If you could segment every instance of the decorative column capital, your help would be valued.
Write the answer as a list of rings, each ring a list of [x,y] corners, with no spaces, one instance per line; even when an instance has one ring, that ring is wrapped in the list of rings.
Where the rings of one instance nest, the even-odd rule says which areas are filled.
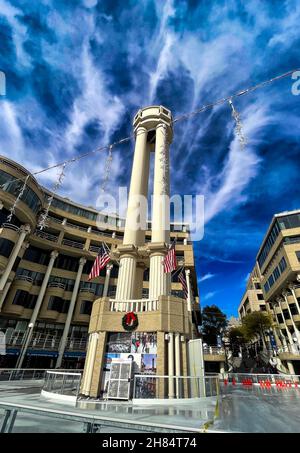
[[[23,233],[27,234],[26,235],[30,233],[31,231],[30,225],[28,224],[24,224],[26,225],[22,225],[20,228],[20,232]]]
[[[288,298],[287,297],[289,294],[287,290],[283,290],[285,291],[282,291],[282,295],[284,298]]]
[[[143,133],[147,132],[146,133],[148,132],[146,127],[141,125],[137,127],[136,131],[136,135],[139,135],[139,133]]]
[[[85,259],[87,258],[81,257],[79,261],[79,265],[83,267],[85,264],[87,260]]]
[[[294,291],[294,290],[296,287],[296,285],[292,283],[291,283],[287,285],[289,286],[288,287],[290,291]]]
[[[186,269],[186,271],[185,269],[186,275],[190,276],[190,271],[191,273],[190,269]]]
[[[109,273],[112,269],[113,268],[113,264],[108,264],[106,267],[106,271],[108,272],[109,270]]]
[[[280,305],[281,302],[285,302],[284,301],[282,297],[276,297],[276,302]]]
[[[54,261],[56,259],[59,254],[60,253],[56,250],[53,250],[51,253],[51,257]]]
[[[0,210],[2,210],[4,206],[3,202],[0,200]]]
[[[22,249],[26,250],[29,246],[31,244],[27,241],[22,244]]]

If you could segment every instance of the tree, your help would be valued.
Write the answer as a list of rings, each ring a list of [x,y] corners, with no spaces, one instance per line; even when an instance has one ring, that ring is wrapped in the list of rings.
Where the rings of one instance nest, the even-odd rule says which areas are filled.
[[[243,318],[242,323],[243,329],[245,334],[245,338],[249,340],[253,339],[257,334],[262,338],[264,349],[266,346],[264,335],[264,331],[272,327],[272,319],[269,314],[258,311],[253,312],[248,314]]]
[[[201,328],[203,336],[203,341],[210,345],[217,345],[217,338],[225,328],[227,325],[226,313],[225,315],[220,309],[220,308],[215,305],[205,306],[202,311],[202,328]]]
[[[230,329],[227,334],[229,339],[230,344],[230,348],[233,353],[233,356],[237,356],[241,349],[247,342],[245,331],[242,325],[241,326],[237,326]]]

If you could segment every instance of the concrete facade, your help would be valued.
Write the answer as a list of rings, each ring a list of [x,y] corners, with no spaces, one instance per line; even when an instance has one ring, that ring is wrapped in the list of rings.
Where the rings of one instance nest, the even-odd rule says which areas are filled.
[[[244,296],[239,307],[239,315],[241,319],[247,311],[247,300],[250,311],[256,310],[265,303],[265,310],[271,314],[274,323],[272,330],[276,341],[279,357],[288,372],[300,374],[300,210],[278,213],[274,216],[258,252],[255,267],[255,278],[262,289],[254,290],[249,287],[249,282]],[[262,294],[264,302],[255,300],[257,294]]]

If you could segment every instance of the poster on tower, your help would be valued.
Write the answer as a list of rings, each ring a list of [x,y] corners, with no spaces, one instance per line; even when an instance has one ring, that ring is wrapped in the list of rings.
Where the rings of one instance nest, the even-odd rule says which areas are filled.
[[[105,395],[108,389],[108,382],[111,369],[111,365],[114,359],[126,360],[130,359],[132,362],[132,370],[133,374],[156,374],[157,360],[157,336],[156,332],[116,332],[114,333],[109,333],[107,339],[106,350],[103,367],[102,385],[101,386],[103,394]]]

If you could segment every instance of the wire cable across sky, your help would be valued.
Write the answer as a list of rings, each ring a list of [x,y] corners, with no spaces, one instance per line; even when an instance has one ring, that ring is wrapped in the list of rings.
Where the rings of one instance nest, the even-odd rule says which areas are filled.
[[[195,110],[191,112],[186,113],[174,118],[172,123],[175,124],[178,122],[182,121],[199,114],[216,106],[221,105],[233,99],[238,97],[243,96],[277,81],[292,75],[295,72],[300,70],[298,69],[294,69],[249,87],[233,94],[210,103],[206,104]],[[106,145],[98,147],[90,151],[81,154],[77,156],[58,163],[32,173],[33,176],[36,176],[48,171],[64,165],[76,162],[86,157],[105,150],[112,149],[118,145],[125,143],[129,141],[134,138],[134,134],[132,134],[113,143]],[[23,180],[22,177],[18,179]]]

